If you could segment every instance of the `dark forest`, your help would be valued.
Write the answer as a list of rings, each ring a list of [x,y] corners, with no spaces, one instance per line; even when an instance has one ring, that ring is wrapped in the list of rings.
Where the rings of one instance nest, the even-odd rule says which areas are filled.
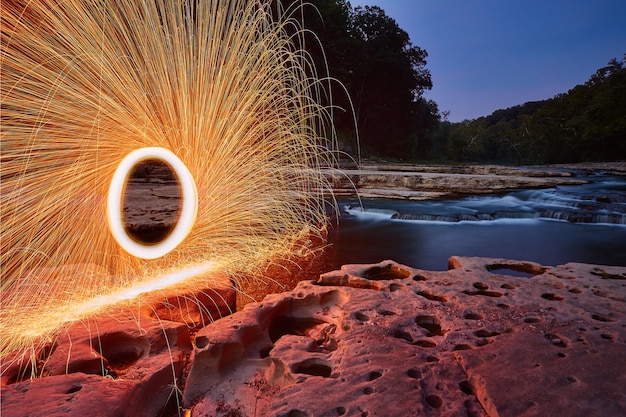
[[[608,57],[608,64],[600,68],[582,85],[573,86],[569,91],[541,101],[525,103],[472,120],[455,123],[447,121],[447,111],[441,111],[436,102],[424,98],[422,94],[433,86],[427,64],[428,52],[414,44],[407,33],[379,7],[352,8],[347,0],[311,0],[312,5],[305,6],[298,11],[312,39],[306,43],[307,50],[315,59],[317,67],[326,69],[330,77],[338,80],[344,88],[333,87],[334,120],[342,149],[355,156],[358,132],[361,156],[401,160],[414,162],[535,164],[592,161],[626,160],[626,55],[620,59]]]

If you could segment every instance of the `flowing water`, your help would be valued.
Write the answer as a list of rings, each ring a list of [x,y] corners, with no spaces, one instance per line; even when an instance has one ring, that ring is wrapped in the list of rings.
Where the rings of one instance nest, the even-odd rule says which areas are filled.
[[[449,256],[477,256],[532,261],[545,265],[556,265],[573,262],[626,266],[626,177],[597,174],[589,177],[590,183],[578,186],[567,186],[538,190],[520,190],[501,195],[477,196],[451,200],[413,201],[382,199],[363,200],[361,206],[356,199],[340,199],[341,217],[332,239],[332,269],[348,263],[372,263],[390,259],[414,267],[429,270],[446,270]]]

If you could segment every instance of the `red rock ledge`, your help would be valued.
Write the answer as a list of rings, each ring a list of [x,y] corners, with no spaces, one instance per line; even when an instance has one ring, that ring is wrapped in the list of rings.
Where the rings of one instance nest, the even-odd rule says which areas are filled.
[[[44,416],[87,415],[110,416],[301,416],[615,416],[626,414],[626,268],[571,263],[556,267],[500,259],[452,257],[448,272],[422,271],[387,261],[373,265],[349,265],[322,275],[318,281],[302,281],[292,292],[269,295],[260,303],[248,304],[243,310],[203,327],[194,336],[188,325],[148,317],[127,321],[106,317],[98,324],[99,338],[83,337],[74,329],[72,346],[59,342],[43,367],[45,377],[20,381],[18,364],[3,368],[2,416]],[[99,353],[93,341],[101,340]],[[67,348],[83,353],[69,355]]]

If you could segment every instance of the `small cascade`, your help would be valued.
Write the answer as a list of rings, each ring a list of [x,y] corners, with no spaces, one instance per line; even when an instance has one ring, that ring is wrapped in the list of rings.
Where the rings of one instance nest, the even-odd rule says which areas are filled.
[[[488,222],[507,220],[517,221],[542,219],[584,224],[597,224],[626,225],[626,180],[621,178],[612,178],[608,181],[600,179],[596,182],[579,186],[560,187],[543,190],[522,190],[499,196],[479,196],[456,200],[434,201],[404,201],[381,199],[364,201],[363,205],[352,204],[345,207],[346,213],[364,218],[379,218],[402,221],[445,223]]]

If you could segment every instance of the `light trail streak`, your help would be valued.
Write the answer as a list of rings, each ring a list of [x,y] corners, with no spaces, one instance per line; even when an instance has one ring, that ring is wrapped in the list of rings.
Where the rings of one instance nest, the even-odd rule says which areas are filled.
[[[118,305],[126,301],[131,301],[142,295],[174,287],[192,278],[208,272],[212,269],[213,263],[209,262],[202,265],[195,266],[169,272],[159,276],[151,280],[135,285],[131,287],[93,298],[82,304],[74,306],[76,312],[80,312],[79,316],[83,316],[100,311],[105,307]],[[72,321],[77,318],[73,315],[66,317],[66,321]]]

